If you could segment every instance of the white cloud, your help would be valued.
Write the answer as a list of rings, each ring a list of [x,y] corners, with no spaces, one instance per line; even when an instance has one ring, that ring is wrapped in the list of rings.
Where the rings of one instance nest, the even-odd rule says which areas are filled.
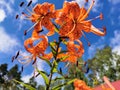
[[[15,50],[15,47],[16,49],[19,45],[20,47],[20,44],[17,39],[13,37],[6,33],[4,28],[2,27],[0,27],[0,52],[4,53],[8,53],[9,51],[9,53]]]
[[[110,10],[109,16],[111,23],[113,26],[116,25],[120,25],[120,15],[117,13],[120,13],[120,9],[117,8],[119,8],[120,0],[108,0],[110,5],[111,5]],[[113,19],[113,17],[114,17],[114,18]],[[117,22],[117,23],[116,24],[116,22]]]
[[[2,9],[0,9],[0,22],[4,21],[5,17],[6,19],[6,14],[4,10]]]
[[[105,39],[104,37],[101,37],[96,43],[92,44],[91,45],[88,49],[88,56],[89,54],[88,58],[92,58],[96,52],[96,49],[102,49],[104,47]]]
[[[110,39],[110,44],[113,49],[112,50],[113,52],[117,52],[120,56],[120,31],[119,30],[115,30],[114,33],[114,37]]]
[[[95,0],[94,7],[93,5],[92,11],[95,12],[99,12],[102,7],[103,4],[99,1],[101,0]],[[85,2],[85,0],[75,0],[81,7],[84,6]],[[92,2],[92,0],[88,0],[88,3],[87,8],[89,8]]]
[[[14,0],[10,0],[10,2],[6,0],[7,1],[3,0],[0,0],[0,5],[2,10],[3,8],[5,10],[7,14],[12,14],[13,10],[13,8],[11,7],[14,3]]]

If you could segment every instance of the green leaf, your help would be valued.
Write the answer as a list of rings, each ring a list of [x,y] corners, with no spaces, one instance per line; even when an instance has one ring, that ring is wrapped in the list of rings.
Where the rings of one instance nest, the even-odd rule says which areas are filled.
[[[51,50],[54,56],[56,55],[56,48],[55,50],[56,43],[54,42],[50,42],[50,44],[49,44],[51,48]]]
[[[62,61],[68,58],[70,56],[64,56],[60,58],[60,61]]]
[[[49,62],[51,61],[41,56],[38,56],[39,58],[43,60],[51,67],[52,67],[52,64]]]
[[[62,40],[62,43],[66,45],[67,45],[68,42],[66,40]]]
[[[59,29],[56,24],[53,23],[53,25],[55,26],[55,30],[58,34],[59,30]]]
[[[52,88],[52,90],[58,90],[62,87],[70,84],[74,82],[75,79],[71,80],[70,81],[59,85]]]
[[[62,50],[62,51],[57,54],[59,54],[69,52],[65,50]]]
[[[55,26],[55,30],[58,34],[59,31],[60,30],[56,27]]]
[[[47,74],[45,72],[38,70],[38,68],[35,69],[39,72],[37,73],[41,73],[40,74],[43,78],[45,82],[46,85],[48,85],[49,81]]]
[[[54,66],[52,68],[52,72],[55,72],[53,73],[58,72],[57,67],[58,67],[58,63],[54,60]]]
[[[23,85],[24,86],[30,90],[36,90],[36,89],[29,85],[24,83],[25,82],[16,81],[18,80],[13,79],[13,81]]]

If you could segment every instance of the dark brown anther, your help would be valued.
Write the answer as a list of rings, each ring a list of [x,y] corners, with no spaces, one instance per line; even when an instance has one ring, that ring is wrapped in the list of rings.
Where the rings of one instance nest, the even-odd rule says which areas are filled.
[[[88,2],[88,0],[85,0],[85,2]]]
[[[103,30],[106,31],[106,27],[104,25]]]
[[[20,5],[21,8],[24,4],[24,2],[21,2]]]
[[[44,30],[43,29],[37,32],[38,33],[45,31]]]
[[[35,77],[37,77],[41,74],[39,72]]]
[[[22,73],[24,69],[24,68],[22,65],[21,70]]]
[[[15,56],[12,57],[12,63],[15,59]]]
[[[37,59],[35,58],[32,64],[32,65],[35,64]]]
[[[28,3],[27,7],[28,7],[32,4],[32,0]]]
[[[88,42],[88,46],[91,46],[90,42]]]
[[[17,13],[16,18],[17,20],[19,16],[19,15]]]
[[[106,33],[106,27],[105,26],[103,27],[104,33],[105,35]]]
[[[62,69],[60,67],[60,72],[62,75]]]
[[[100,13],[100,19],[103,20],[103,18],[104,18],[102,13]]]
[[[76,65],[78,67],[79,62],[77,60]]]
[[[15,57],[16,60],[18,56],[19,56],[20,52],[21,51],[18,51]]]
[[[68,78],[68,75],[63,76],[66,78]]]
[[[65,36],[61,36],[60,38],[61,38],[65,39],[70,37]]]
[[[84,66],[86,66],[87,62],[84,62]]]
[[[85,73],[88,73],[89,72],[89,68],[88,67]]]
[[[23,11],[22,14],[25,14]]]
[[[27,34],[27,30],[25,30],[24,33],[25,37]]]

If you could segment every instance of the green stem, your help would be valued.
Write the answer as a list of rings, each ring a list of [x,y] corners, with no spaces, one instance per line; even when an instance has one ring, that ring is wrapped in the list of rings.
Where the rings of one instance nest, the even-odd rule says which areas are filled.
[[[55,66],[55,62],[57,59],[58,51],[61,41],[59,37],[59,42],[57,44],[56,50],[56,54],[54,58],[53,64],[51,68],[51,71],[49,77],[49,82],[46,88],[46,90],[50,90],[50,87],[53,74],[53,70]]]

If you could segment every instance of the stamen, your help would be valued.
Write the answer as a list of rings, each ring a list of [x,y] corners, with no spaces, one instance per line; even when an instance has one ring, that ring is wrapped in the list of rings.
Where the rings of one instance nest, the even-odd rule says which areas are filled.
[[[24,4],[24,2],[21,2],[20,5],[21,8]]]
[[[95,18],[87,20],[88,21],[92,21],[99,18],[102,20],[103,18],[103,14],[101,12],[100,15],[95,17]]]
[[[88,0],[85,0],[85,2],[88,2]]]
[[[62,75],[62,70],[60,66],[60,72]]]
[[[92,25],[91,28],[91,32],[95,34],[100,36],[104,36],[106,33],[106,27],[104,27],[102,28],[103,32],[99,30],[101,30],[102,29],[98,29]]]
[[[77,60],[76,65],[78,68],[78,62]]]
[[[25,37],[27,34],[27,30],[25,30],[24,33]]]
[[[25,57],[17,59],[19,63],[20,62],[22,64],[28,64],[32,61],[32,57],[30,56],[28,57],[27,58],[29,60],[22,61],[25,59],[26,59]]]
[[[23,15],[29,18],[30,16],[26,14],[23,12],[22,13]]]
[[[64,68],[67,68],[70,64],[68,61]]]
[[[100,13],[100,19],[103,20],[103,18],[104,18],[102,13]]]
[[[37,59],[35,58],[32,64],[32,65],[35,64]]]
[[[24,69],[24,68],[22,65],[21,70],[22,73]]]
[[[17,20],[19,16],[19,15],[17,13],[16,18]]]
[[[28,32],[38,24],[39,21],[39,19],[36,23],[27,30],[24,31],[24,35],[28,34],[26,33]]]
[[[84,66],[86,66],[87,62],[84,62]]]
[[[88,73],[89,72],[89,68],[88,67],[85,73]]]
[[[28,7],[32,4],[32,0],[28,3],[27,7]]]
[[[35,77],[37,77],[41,74],[39,72]]]
[[[45,31],[43,29],[39,31],[36,32],[39,33]]]
[[[88,39],[83,32],[82,30],[81,32],[88,44],[89,47],[91,45]]]
[[[15,59],[15,56],[12,57],[12,63]]]
[[[93,6],[95,1],[93,0],[92,1],[92,3],[84,16],[79,20],[77,21],[81,21],[85,19],[90,12],[90,10],[91,10]]]
[[[19,56],[20,52],[21,51],[18,51],[15,57],[16,60],[18,56]]]
[[[32,12],[27,8],[26,9],[32,16]]]

